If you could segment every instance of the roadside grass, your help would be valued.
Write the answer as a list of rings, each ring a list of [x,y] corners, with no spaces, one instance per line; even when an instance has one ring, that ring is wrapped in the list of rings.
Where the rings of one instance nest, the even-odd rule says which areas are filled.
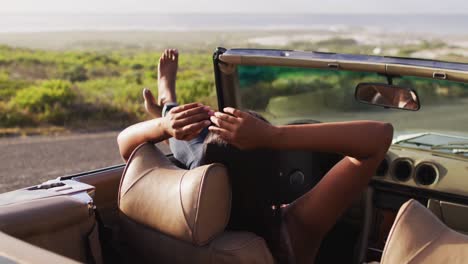
[[[0,46],[0,127],[2,131],[0,135],[29,134],[46,134],[80,130],[103,130],[120,129],[133,123],[147,118],[144,112],[142,93],[144,87],[150,88],[157,97],[157,65],[161,51],[120,51],[104,52],[82,51],[48,51]],[[215,103],[215,92],[210,53],[188,53],[180,56],[177,90],[180,103],[199,101],[206,103]]]
[[[142,89],[148,87],[157,97],[157,67],[160,54],[165,47],[174,46],[182,49],[179,64],[179,70],[177,78],[177,95],[180,104],[197,101],[217,107],[212,61],[212,48],[221,45],[228,47],[283,48],[305,50],[324,50],[360,54],[372,54],[374,46],[361,44],[351,38],[333,38],[317,42],[297,41],[284,46],[250,44],[248,39],[257,36],[267,36],[273,34],[267,31],[252,33],[234,33],[230,35],[212,32],[208,34],[186,33],[127,33],[140,41],[141,45],[136,45],[134,39],[120,40],[121,34],[102,33],[102,41],[85,41],[89,36],[83,33],[73,33],[74,38],[83,38],[82,42],[66,47],[66,33],[51,33],[46,36],[52,37],[43,40],[50,44],[52,39],[60,40],[61,48],[41,49],[23,48],[0,45],[0,136],[67,133],[71,131],[90,131],[117,130],[139,121],[147,119],[143,106]],[[364,76],[339,75],[325,75],[321,72],[308,71],[248,68],[239,70],[244,99],[243,103],[247,108],[266,109],[272,113],[283,112],[287,109],[293,109],[298,113],[313,102],[314,107],[319,108],[338,102],[343,110],[355,110],[360,107],[343,99],[352,89],[349,84],[369,80]],[[399,47],[382,47],[386,49],[398,48],[398,56],[408,56],[417,51],[444,48],[444,42],[426,42]],[[425,98],[432,100],[437,97],[435,91],[447,89],[436,83],[431,88],[423,91]],[[448,87],[456,93],[448,95],[454,97],[467,97],[467,88],[461,87]],[[467,60],[455,54],[449,54],[450,59],[458,61]],[[407,84],[428,87],[427,83],[412,82]],[[298,93],[297,100],[284,97]],[[278,34],[288,33],[274,32]]]
[[[0,138],[5,137],[31,136],[43,135],[44,136],[69,134],[71,131],[63,127],[51,126],[47,126],[49,127],[32,127],[20,128],[16,127],[12,128],[0,128]]]

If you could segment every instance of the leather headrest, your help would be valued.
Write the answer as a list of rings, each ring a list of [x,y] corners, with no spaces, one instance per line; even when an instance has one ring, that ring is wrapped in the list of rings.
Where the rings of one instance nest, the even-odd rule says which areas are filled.
[[[177,167],[153,144],[146,143],[139,146],[132,154],[128,161],[122,177],[119,193],[119,209],[127,216],[137,222],[145,225],[167,235],[198,245],[203,245],[207,243],[218,234],[223,232],[229,219],[231,202],[231,192],[226,168],[220,164],[213,164],[201,166],[191,170],[184,170]]]

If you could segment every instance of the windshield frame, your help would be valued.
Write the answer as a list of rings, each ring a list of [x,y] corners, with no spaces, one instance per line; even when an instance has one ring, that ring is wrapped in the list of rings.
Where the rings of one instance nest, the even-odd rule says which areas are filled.
[[[238,91],[239,83],[237,76],[236,67],[241,65],[260,66],[279,66],[305,68],[325,69],[330,70],[375,73],[390,77],[398,77],[409,76],[448,81],[468,83],[468,63],[444,62],[443,61],[420,59],[413,59],[368,55],[359,55],[319,52],[314,52],[272,49],[227,49],[219,46],[213,54],[213,62],[218,105],[219,109],[226,107],[238,107],[240,104],[240,96]]]

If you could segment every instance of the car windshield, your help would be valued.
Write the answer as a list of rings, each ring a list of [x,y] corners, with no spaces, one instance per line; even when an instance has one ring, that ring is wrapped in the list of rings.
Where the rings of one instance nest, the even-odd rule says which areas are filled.
[[[440,134],[438,133],[427,132],[427,133],[410,134],[406,135],[402,135],[396,138],[393,143],[401,146],[410,147],[415,147],[432,151],[447,153],[459,154],[468,157],[468,137],[457,136]]]
[[[294,122],[325,122],[359,120],[375,120],[391,122],[395,129],[395,138],[394,143],[404,146],[448,153],[453,153],[465,155],[468,144],[468,124],[466,117],[466,112],[468,104],[468,84],[448,81],[406,76],[393,78],[393,84],[414,89],[417,93],[421,103],[420,111],[408,111],[396,109],[391,109],[359,103],[354,98],[355,87],[362,82],[370,82],[387,83],[387,77],[373,73],[285,67],[259,66],[238,66],[239,87],[241,96],[242,108],[257,111],[263,115],[274,124],[286,124]]]

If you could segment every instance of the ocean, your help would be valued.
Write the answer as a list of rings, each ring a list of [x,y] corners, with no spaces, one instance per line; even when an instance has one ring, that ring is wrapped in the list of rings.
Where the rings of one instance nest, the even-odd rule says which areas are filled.
[[[72,14],[62,15],[0,14],[0,32],[45,32],[68,31],[124,31],[131,30],[166,31],[231,30],[245,31],[252,30],[317,30],[340,31],[354,28],[378,32],[405,32],[462,35],[468,35],[468,15],[408,14],[399,15],[383,14],[290,14],[285,15],[281,14],[166,14],[116,15],[102,14],[88,15]]]

